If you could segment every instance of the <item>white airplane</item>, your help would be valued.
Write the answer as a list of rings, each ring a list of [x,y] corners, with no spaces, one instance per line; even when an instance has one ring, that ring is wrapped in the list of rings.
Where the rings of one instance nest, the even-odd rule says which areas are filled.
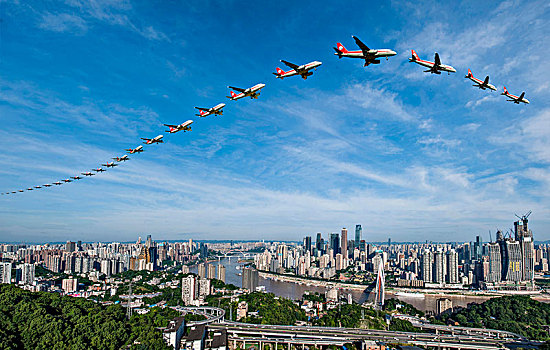
[[[489,84],[489,76],[486,76],[485,80],[483,81],[479,79],[474,77],[470,69],[468,69],[468,74],[464,77],[469,79],[475,83],[473,86],[477,87],[483,90],[488,89],[495,91],[497,90],[495,86],[491,84]]]
[[[98,172],[105,172],[106,170],[102,168],[98,168],[96,169],[92,169],[93,171]]]
[[[140,139],[145,140],[144,144],[150,144],[159,143],[163,143],[163,139],[162,141],[163,135],[159,135],[151,139],[147,138],[142,138]]]
[[[388,57],[396,55],[395,51],[388,49],[371,49],[362,42],[356,37],[352,35],[352,37],[361,50],[351,51],[347,50],[341,43],[337,43],[337,47],[334,47],[335,53],[341,60],[342,57],[357,58],[364,59],[365,61],[364,66],[367,66],[371,64],[379,64],[380,62],[379,58],[384,57],[388,60]]]
[[[62,181],[66,183],[69,183],[73,181],[69,179],[68,179],[63,179]]]
[[[531,103],[525,97],[524,99],[525,92],[522,92],[520,96],[519,97],[509,93],[506,88],[505,86],[504,88],[504,92],[500,94],[503,95],[511,99],[507,100],[508,101],[516,103],[514,104],[518,104],[521,102],[527,104]]]
[[[34,186],[34,188],[39,189],[43,188],[41,187],[43,186]]]
[[[144,152],[143,151],[143,146],[141,145],[133,149],[126,149],[127,152],[131,154],[138,153]]]
[[[455,73],[456,69],[451,66],[441,64],[441,62],[438,53],[436,52],[434,62],[427,61],[421,60],[415,51],[411,49],[412,53],[412,57],[409,60],[409,62],[413,62],[418,64],[422,66],[430,68],[430,69],[423,72],[429,72],[433,74],[441,74],[441,71],[445,71],[449,74],[451,72]]]
[[[277,77],[282,79],[290,76],[299,75],[305,80],[314,73],[309,70],[313,69],[315,70],[323,63],[319,61],[314,61],[304,65],[297,65],[284,60],[280,61],[292,69],[285,72],[281,68],[277,67],[276,69],[276,73],[272,73]]]
[[[31,191],[34,189],[31,187],[27,189],[27,191]]]
[[[239,87],[228,86],[228,88],[235,90],[239,92],[237,95],[234,91],[230,91],[230,96],[225,96],[231,100],[236,100],[240,99],[244,97],[249,97],[252,99],[256,99],[258,98],[260,94],[260,90],[265,87],[265,84],[261,83],[257,84],[252,87],[246,89],[238,88]]]
[[[82,179],[82,177],[78,176],[71,176],[72,179],[77,180]]]
[[[108,162],[110,163],[102,164],[100,165],[105,166],[108,168],[118,166],[118,164],[116,164],[113,162]]]
[[[192,123],[193,125],[193,120],[187,120],[187,121],[181,124],[177,125],[167,124],[163,124],[168,127],[169,127],[169,130],[167,130],[164,132],[175,133],[180,131],[184,131],[184,132],[192,130],[190,126]]]
[[[117,161],[117,162],[126,161],[130,159],[127,155],[123,155],[122,157],[116,157],[111,159],[113,159]]]
[[[24,192],[24,190],[19,190],[19,192]]]
[[[57,182],[53,182],[54,185],[62,185],[62,183],[58,181]]]
[[[94,176],[95,174],[91,172],[84,172],[80,174],[83,174],[81,175],[88,176]]]
[[[13,194],[18,193],[15,191],[10,192]]]
[[[53,185],[49,184],[45,184],[42,186],[46,187],[50,187]]]
[[[216,115],[223,115],[223,109],[225,106],[224,102],[219,104],[211,108],[208,108],[194,107],[199,110],[199,114],[194,114],[197,116],[202,117],[206,117],[213,114]]]

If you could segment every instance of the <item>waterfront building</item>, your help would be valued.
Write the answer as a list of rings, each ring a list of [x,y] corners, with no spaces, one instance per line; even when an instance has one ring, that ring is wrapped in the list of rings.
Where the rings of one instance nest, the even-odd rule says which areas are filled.
[[[219,264],[217,267],[217,279],[225,283],[226,269],[224,265]]]
[[[426,283],[430,283],[432,282],[433,260],[433,255],[431,251],[427,250],[425,250],[422,256],[421,265],[422,276],[422,280]]]
[[[519,241],[522,254],[522,281],[534,281],[534,245],[532,232],[528,228],[528,219],[529,213],[521,218],[521,220],[514,222],[514,227],[515,237],[516,241]]]
[[[433,282],[441,284],[445,282],[445,263],[443,253],[441,250],[437,250],[434,256],[433,275]]]
[[[455,249],[452,249],[447,252],[447,282],[450,284],[458,284],[459,282],[459,273],[458,258],[458,254]]]
[[[208,266],[204,263],[200,263],[202,264],[198,264],[197,270],[199,278],[206,278],[207,276],[207,272]]]
[[[258,286],[259,284],[259,274],[257,270],[253,268],[249,267],[245,267],[242,271],[242,288],[247,290],[250,292],[254,292]]]
[[[441,314],[449,310],[453,311],[452,310],[453,306],[452,307],[452,302],[450,299],[446,298],[439,298],[441,299],[437,299],[437,308],[436,310],[437,314]]]
[[[501,259],[500,244],[496,243],[487,243],[488,257],[488,272],[485,281],[491,283],[497,283],[501,281],[502,277],[502,264]]]
[[[214,265],[210,264],[207,269],[207,278],[210,279],[215,279],[216,277],[216,269]]]

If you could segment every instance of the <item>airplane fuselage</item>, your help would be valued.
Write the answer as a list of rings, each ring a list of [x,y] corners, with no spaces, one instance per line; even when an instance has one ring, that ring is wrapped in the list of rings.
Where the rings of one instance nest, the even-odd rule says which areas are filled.
[[[247,96],[251,98],[256,99],[258,98],[260,94],[258,91],[265,87],[265,84],[260,83],[252,87],[247,89],[243,92],[241,92],[230,98],[232,100],[237,100]]]
[[[495,86],[489,83],[485,84],[484,81],[481,80],[477,78],[473,77],[473,75],[470,75],[466,76],[466,77],[476,84],[475,85],[473,85],[483,90],[489,89],[493,91],[495,91],[497,90]]]
[[[363,59],[367,58],[367,59],[371,58],[390,57],[396,55],[395,51],[388,49],[372,49],[367,52],[367,55],[361,50],[350,51],[338,53],[333,53],[340,57],[358,58]]]
[[[528,104],[530,103],[529,100],[523,97],[519,98],[521,97],[514,95],[507,92],[507,93],[503,94],[512,100],[507,100],[516,104],[523,103]]]
[[[314,73],[309,70],[315,69],[323,64],[319,61],[314,61],[307,64],[300,66],[296,69],[292,69],[288,71],[281,74],[277,74],[276,78],[280,78],[283,79],[283,78],[292,76],[296,75],[300,75],[305,79]]]
[[[409,58],[409,61],[412,62],[416,63],[420,65],[431,69],[434,68],[435,64],[434,62],[424,60],[420,59],[415,59]],[[448,65],[440,64],[441,65],[437,66],[437,71],[443,71],[456,73],[456,69],[453,67]]]

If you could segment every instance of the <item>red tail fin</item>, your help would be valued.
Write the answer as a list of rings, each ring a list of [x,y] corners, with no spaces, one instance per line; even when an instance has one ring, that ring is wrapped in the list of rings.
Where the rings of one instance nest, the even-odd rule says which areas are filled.
[[[508,93],[508,92],[505,86],[503,87],[504,93]]]
[[[200,115],[203,115],[207,113],[203,110],[200,110],[199,114],[200,112]]]
[[[468,69],[468,76],[471,76],[469,77],[473,76],[471,71],[472,70]]]
[[[233,98],[237,96],[233,91],[230,91],[231,97],[233,97]]]
[[[281,75],[285,73],[281,68],[277,67],[276,70],[279,75]]]
[[[416,50],[411,50],[413,60],[419,60],[419,58],[416,52],[414,51]]]
[[[338,42],[337,45],[337,49],[343,53],[347,53],[349,52],[342,44]]]

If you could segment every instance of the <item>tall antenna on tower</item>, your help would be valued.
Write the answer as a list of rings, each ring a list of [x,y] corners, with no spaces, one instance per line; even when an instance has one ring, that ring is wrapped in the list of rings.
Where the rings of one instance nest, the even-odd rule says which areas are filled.
[[[131,280],[130,282],[128,294],[126,315],[129,321],[130,317],[131,318],[133,310],[132,311],[131,305],[133,297],[132,286]]]

